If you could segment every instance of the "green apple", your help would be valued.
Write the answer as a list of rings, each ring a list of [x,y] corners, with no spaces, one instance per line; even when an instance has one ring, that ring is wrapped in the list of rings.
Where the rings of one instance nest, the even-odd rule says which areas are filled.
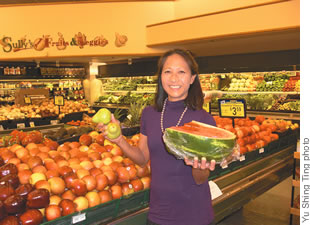
[[[117,123],[112,123],[112,122],[108,124],[107,130],[107,134],[108,138],[113,139],[115,139],[120,136],[121,132],[121,128],[120,127]]]
[[[97,123],[104,123],[106,126],[111,120],[111,112],[107,109],[105,108],[101,108],[92,118],[92,122]]]

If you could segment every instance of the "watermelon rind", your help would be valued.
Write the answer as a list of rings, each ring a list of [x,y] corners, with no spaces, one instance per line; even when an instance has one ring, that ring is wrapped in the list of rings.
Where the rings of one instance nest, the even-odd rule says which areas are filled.
[[[216,127],[206,124],[195,121],[191,121],[204,127],[215,129],[225,133],[229,137],[223,138],[216,138],[193,134],[189,132],[185,132],[173,129],[173,127],[166,129],[164,133],[163,139],[169,153],[173,154],[177,159],[192,158],[197,157],[200,159],[204,156],[208,161],[215,160],[217,164],[222,162],[233,153],[236,143],[236,138],[235,134],[221,128]]]

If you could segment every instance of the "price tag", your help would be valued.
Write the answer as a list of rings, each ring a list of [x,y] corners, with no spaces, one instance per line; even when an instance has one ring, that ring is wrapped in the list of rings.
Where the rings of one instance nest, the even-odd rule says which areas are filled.
[[[208,102],[203,104],[203,109],[209,113],[211,112],[211,110],[210,103]]]
[[[240,162],[245,160],[245,155],[241,155],[239,159]]]
[[[59,121],[57,120],[52,120],[49,122],[53,125],[55,125],[59,123]]]
[[[25,124],[23,123],[18,123],[17,126],[17,128],[25,128]]]
[[[35,127],[35,123],[33,122],[29,122],[30,126],[31,127]]]
[[[24,100],[25,104],[31,104],[31,98],[29,97],[24,97]]]
[[[220,99],[218,100],[219,106],[219,113],[221,117],[240,118],[245,118],[246,116],[246,104],[244,99]]]
[[[260,148],[259,151],[260,154],[264,153],[264,148]]]
[[[75,216],[72,216],[72,224],[75,224],[82,221],[86,220],[86,213],[81,213],[83,214],[79,214]]]
[[[229,168],[228,167],[227,163],[224,164],[220,167],[223,169]]]
[[[225,74],[221,74],[221,78],[224,79],[226,78],[226,75]]]
[[[4,129],[2,125],[0,125],[0,131],[3,131]]]
[[[54,104],[59,106],[63,106],[64,104],[64,97],[61,95],[56,95],[58,96],[54,96]]]

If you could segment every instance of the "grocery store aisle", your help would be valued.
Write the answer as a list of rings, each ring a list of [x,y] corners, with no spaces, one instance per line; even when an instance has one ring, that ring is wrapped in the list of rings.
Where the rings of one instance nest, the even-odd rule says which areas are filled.
[[[289,177],[271,189],[260,196],[254,199],[245,205],[241,209],[237,211],[233,214],[225,218],[216,225],[288,225],[289,223],[290,215],[289,211],[290,209],[292,177]],[[299,225],[299,217],[294,217],[293,224],[295,225]]]

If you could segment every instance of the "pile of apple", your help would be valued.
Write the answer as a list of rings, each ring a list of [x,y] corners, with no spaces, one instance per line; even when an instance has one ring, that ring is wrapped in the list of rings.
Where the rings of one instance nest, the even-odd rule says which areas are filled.
[[[33,224],[40,224],[44,218],[48,221],[107,202],[108,201],[148,188],[150,184],[150,169],[149,164],[142,168],[135,164],[128,158],[126,158],[120,148],[107,140],[95,130],[80,137],[79,142],[67,142],[58,146],[57,142],[46,139],[39,143],[28,143],[27,145],[17,144],[7,147],[0,148],[0,156],[4,163],[0,170],[1,181],[0,185],[0,225],[9,223],[2,221],[15,220],[21,221],[21,224],[31,224],[26,222],[23,218],[35,218]],[[131,138],[125,139],[132,145],[137,145],[139,140],[139,135],[136,135]],[[6,206],[7,202],[14,202],[15,205],[13,210]],[[21,188],[24,196],[20,197],[20,192],[18,186]],[[12,167],[11,173],[7,171],[6,167]],[[8,175],[13,182],[2,181],[8,179]],[[7,193],[4,197],[3,193]]]
[[[232,123],[232,119],[228,118],[223,118],[216,116],[214,116],[217,126],[221,128],[225,129],[236,134],[237,138],[237,142],[240,148],[240,153],[241,155],[261,148],[267,146],[271,142],[276,140],[279,138],[278,134],[272,132],[277,132],[277,126],[271,123],[265,122],[264,116],[257,116],[254,121],[249,118],[235,119],[235,126],[233,127]]]

